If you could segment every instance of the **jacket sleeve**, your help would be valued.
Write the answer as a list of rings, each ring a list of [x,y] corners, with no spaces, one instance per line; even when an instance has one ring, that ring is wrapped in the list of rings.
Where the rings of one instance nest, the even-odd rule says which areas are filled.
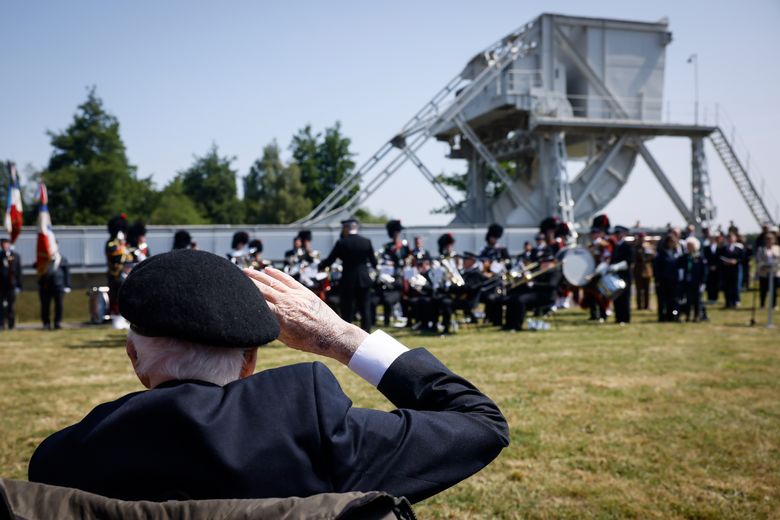
[[[326,268],[331,266],[340,255],[341,240],[338,240],[331,251],[331,252],[326,259],[320,262],[319,266],[319,270],[323,270]]]
[[[14,281],[15,287],[21,290],[23,286],[22,281],[22,261],[21,257],[17,253],[16,257],[16,261],[14,267],[15,272],[14,273]]]
[[[507,423],[497,406],[466,380],[454,374],[423,348],[404,353],[396,359],[380,381],[378,388],[398,409],[387,412],[352,407],[329,372],[320,377],[315,373],[321,437],[332,471],[333,489],[338,492],[379,490],[417,502],[433,495],[457,483],[478,471],[492,461],[509,442]]]
[[[377,261],[373,246],[370,240],[368,240],[368,256],[370,264],[375,268],[377,267]]]

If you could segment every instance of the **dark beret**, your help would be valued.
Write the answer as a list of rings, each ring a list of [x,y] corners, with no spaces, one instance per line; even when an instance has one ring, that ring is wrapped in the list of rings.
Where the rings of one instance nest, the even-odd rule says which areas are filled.
[[[179,249],[148,258],[134,268],[122,286],[118,295],[120,314],[130,322],[133,329],[141,335],[179,338],[201,344],[219,347],[251,348],[267,343],[277,338],[280,332],[279,325],[262,295],[251,280],[238,268],[227,259],[208,252],[189,249]]]

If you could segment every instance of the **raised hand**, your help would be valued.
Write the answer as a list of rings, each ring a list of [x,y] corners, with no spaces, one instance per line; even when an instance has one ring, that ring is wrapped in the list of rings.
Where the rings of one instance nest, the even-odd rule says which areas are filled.
[[[244,269],[244,273],[253,281],[263,295],[271,310],[275,314],[281,329],[279,340],[292,348],[336,359],[346,365],[368,334],[359,328],[344,321],[314,293],[285,273],[268,266],[264,271]]]

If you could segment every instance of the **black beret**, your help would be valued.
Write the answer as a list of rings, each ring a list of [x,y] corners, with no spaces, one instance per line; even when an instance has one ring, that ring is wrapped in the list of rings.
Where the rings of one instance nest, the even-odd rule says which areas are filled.
[[[259,290],[243,272],[228,260],[212,253],[189,249],[178,249],[170,252],[152,256],[134,268],[122,286],[118,295],[120,314],[130,322],[132,329],[142,335],[178,338],[210,346],[245,348],[256,347],[276,339],[280,331],[279,325]]]

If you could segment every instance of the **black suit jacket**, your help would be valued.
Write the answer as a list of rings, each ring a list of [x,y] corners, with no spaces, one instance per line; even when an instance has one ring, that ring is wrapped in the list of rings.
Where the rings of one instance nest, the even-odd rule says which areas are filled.
[[[428,352],[419,348],[398,356],[377,387],[398,409],[391,412],[354,408],[331,372],[322,363],[308,363],[267,370],[222,387],[198,381],[171,382],[99,406],[78,423],[50,436],[35,450],[29,466],[29,480],[75,488],[110,497],[132,500],[289,497],[331,492],[382,490],[417,502],[451,486],[486,466],[508,443],[507,423],[494,403],[464,379],[452,373]]]
[[[5,251],[0,250],[0,291],[5,292],[12,291],[18,288],[22,289],[22,270],[21,265],[22,261],[20,256],[15,252],[10,252],[6,255]]]
[[[363,288],[371,287],[372,283],[368,272],[367,263],[375,267],[377,263],[374,251],[370,240],[354,233],[338,240],[328,257],[319,264],[320,270],[329,267],[337,258],[342,261],[343,269],[340,285],[343,289],[356,287]]]
[[[632,278],[633,265],[635,260],[634,252],[634,248],[625,241],[623,241],[617,245],[611,257],[610,264],[616,264],[622,261],[626,261],[628,265],[628,269],[615,272],[619,277],[629,282]]]

